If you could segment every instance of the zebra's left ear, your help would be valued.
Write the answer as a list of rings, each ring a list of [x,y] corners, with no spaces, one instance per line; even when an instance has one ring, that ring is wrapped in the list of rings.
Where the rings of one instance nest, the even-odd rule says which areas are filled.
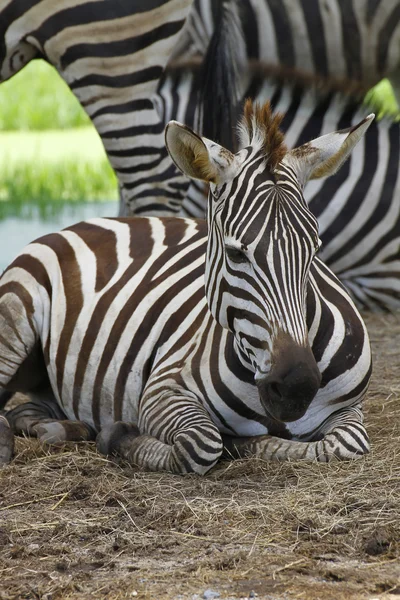
[[[210,183],[219,183],[227,177],[230,166],[235,158],[233,154],[221,146],[207,139],[201,137],[188,127],[175,121],[170,121],[167,125],[165,132],[165,141],[167,149],[175,165],[186,175],[191,178],[200,180]]]
[[[295,169],[298,175],[300,183],[304,186],[309,179],[313,179],[331,176],[340,168],[371,124],[375,116],[374,114],[370,114],[358,124],[350,128],[325,135],[294,149],[286,154],[282,162],[288,164]]]

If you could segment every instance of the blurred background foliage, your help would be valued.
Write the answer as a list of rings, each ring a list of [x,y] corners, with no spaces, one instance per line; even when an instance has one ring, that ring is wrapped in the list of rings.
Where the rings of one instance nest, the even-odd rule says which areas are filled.
[[[118,197],[116,177],[109,163],[100,139],[85,112],[55,69],[42,60],[34,60],[15,76],[0,85],[0,218],[13,217],[52,219],[67,206],[76,206],[78,220],[79,216],[78,205],[84,202],[115,201]],[[116,216],[118,209],[116,204],[111,216]]]
[[[1,83],[0,88],[0,131],[65,129],[90,125],[90,120],[73,94],[54,68],[42,59],[31,61],[26,67],[8,81]]]

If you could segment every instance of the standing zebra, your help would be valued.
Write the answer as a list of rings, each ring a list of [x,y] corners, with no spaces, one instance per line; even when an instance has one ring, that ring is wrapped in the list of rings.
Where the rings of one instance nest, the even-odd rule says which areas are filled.
[[[247,102],[241,127],[241,149],[236,155],[176,122],[169,123],[165,141],[175,164],[189,176],[210,182],[208,222],[172,218],[94,219],[44,237],[26,247],[0,278],[0,384],[7,389],[42,390],[51,384],[51,393],[7,413],[12,429],[38,435],[42,440],[89,439],[100,430],[97,445],[102,452],[116,452],[144,469],[205,473],[216,463],[225,447],[232,454],[256,454],[268,459],[302,459],[327,461],[333,458],[354,458],[369,451],[369,442],[362,420],[361,402],[370,380],[371,360],[367,331],[346,290],[316,255],[319,244],[317,221],[303,200],[302,189],[308,178],[329,176],[339,168],[371,123],[373,114],[349,130],[329,134],[288,152],[279,128],[280,117],[272,115],[269,105],[254,106]],[[11,448],[5,420],[1,422],[0,456],[10,458]]]
[[[298,69],[310,74],[357,81],[368,89],[385,77],[390,79],[400,106],[400,0],[280,0],[242,0],[242,18],[246,32],[247,52],[249,58],[269,65]],[[209,39],[215,29],[217,3],[212,0],[195,0],[182,36],[174,53],[174,59],[184,61],[205,53]]]
[[[245,97],[256,99],[260,75],[269,76],[274,72],[295,79],[297,73],[301,72],[319,85],[326,80],[333,81],[336,85],[352,89],[361,103],[360,95],[385,77],[390,79],[400,106],[400,0],[284,0],[242,0],[240,12],[249,68],[240,71],[242,88],[247,90]],[[165,123],[172,119],[178,119],[194,127],[199,121],[197,106],[200,93],[196,89],[193,73],[197,70],[198,58],[204,56],[208,42],[215,29],[218,3],[208,0],[195,0],[181,37],[170,62],[160,82],[158,93],[158,102],[165,115]],[[203,217],[206,209],[206,198],[204,187],[192,183],[187,193],[181,212],[183,216]],[[207,123],[207,135],[218,139],[218,125],[211,110],[213,99],[211,95],[204,108],[211,122]],[[350,126],[350,122],[340,127]]]
[[[10,78],[34,58],[44,58],[57,69],[88,114],[100,135],[109,159],[117,175],[120,186],[123,213],[176,214],[180,210],[188,185],[187,179],[175,168],[165,148],[164,139],[165,122],[161,119],[154,101],[158,82],[165,66],[175,47],[193,0],[148,0],[144,2],[133,2],[129,0],[64,0],[52,3],[47,0],[3,0],[0,4],[0,82]],[[214,61],[223,60],[228,80],[233,77],[241,46],[241,33],[236,10],[236,0],[222,1],[223,10],[219,11],[221,21],[215,36],[215,45],[218,51]],[[219,39],[225,35],[225,28],[229,29],[235,38],[235,43],[222,48]],[[210,57],[210,86],[214,85],[212,66],[214,62]],[[221,89],[221,94],[232,92],[229,84],[227,89]]]

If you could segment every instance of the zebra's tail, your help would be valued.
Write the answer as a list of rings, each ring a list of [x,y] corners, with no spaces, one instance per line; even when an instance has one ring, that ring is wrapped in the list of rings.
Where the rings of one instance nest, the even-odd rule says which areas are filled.
[[[215,4],[217,11],[214,32],[211,38],[202,66],[199,77],[200,105],[198,129],[206,137],[219,143],[232,151],[236,148],[235,128],[239,111],[239,106],[243,94],[242,85],[247,57],[246,42],[241,14],[243,0],[223,0]]]

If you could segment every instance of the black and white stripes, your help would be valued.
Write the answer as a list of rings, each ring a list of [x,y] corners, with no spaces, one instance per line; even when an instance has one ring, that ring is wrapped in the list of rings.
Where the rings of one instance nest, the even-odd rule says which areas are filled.
[[[179,36],[191,5],[191,0],[153,0],[136,2],[107,0],[64,0],[51,4],[43,0],[24,2],[9,0],[0,9],[0,80],[8,79],[34,57],[43,57],[55,67],[74,93],[92,120],[103,141],[109,159],[118,176],[123,201],[128,205],[133,202],[138,213],[145,203],[147,212],[151,214],[154,202],[163,205],[167,213],[178,211],[183,197],[181,188],[185,185],[184,179],[173,167],[164,147],[163,136],[164,123],[160,119],[152,100],[160,77]]]
[[[300,70],[306,73],[363,82],[366,88],[371,87],[387,76],[392,82],[398,99],[400,99],[400,0],[280,0],[244,0],[241,4],[241,13],[246,37],[248,57],[266,64]],[[190,57],[204,54],[210,37],[215,29],[215,3],[211,0],[195,0],[193,9],[190,13],[184,34],[174,55],[174,59],[187,61]]]
[[[360,306],[373,310],[394,310],[400,308],[400,163],[400,122],[385,118],[378,122],[373,122],[362,142],[354,149],[349,161],[334,179],[310,181],[306,188],[305,197],[311,210],[318,220],[322,245],[320,255],[350,291]],[[340,92],[324,91],[298,84],[269,79],[264,82],[258,94],[260,100],[270,99],[274,109],[286,112],[282,124],[289,147],[295,147],[311,137],[315,137],[333,129],[340,129],[356,123],[368,112],[368,107],[362,105],[356,100]]]
[[[317,220],[322,243],[320,255],[350,291],[359,306],[376,311],[397,310],[400,306],[400,206],[398,200],[400,193],[400,123],[388,117],[374,122],[363,140],[354,150],[349,161],[335,178],[310,181],[303,194]],[[294,147],[330,131],[343,129],[360,121],[372,109],[362,103],[362,97],[347,92],[333,80],[327,80],[324,88],[311,81],[299,71],[292,71],[290,79],[282,72],[253,78],[249,83],[249,89],[261,103],[270,100],[274,109],[285,114],[282,125],[288,147]],[[190,124],[194,114],[193,107],[189,103],[192,81],[190,72],[185,71],[168,75],[158,90],[166,105],[171,104],[169,98],[171,86],[175,85],[175,96],[181,114],[185,115]],[[192,182],[183,206],[189,215],[201,216],[205,209],[205,190],[202,184]]]

